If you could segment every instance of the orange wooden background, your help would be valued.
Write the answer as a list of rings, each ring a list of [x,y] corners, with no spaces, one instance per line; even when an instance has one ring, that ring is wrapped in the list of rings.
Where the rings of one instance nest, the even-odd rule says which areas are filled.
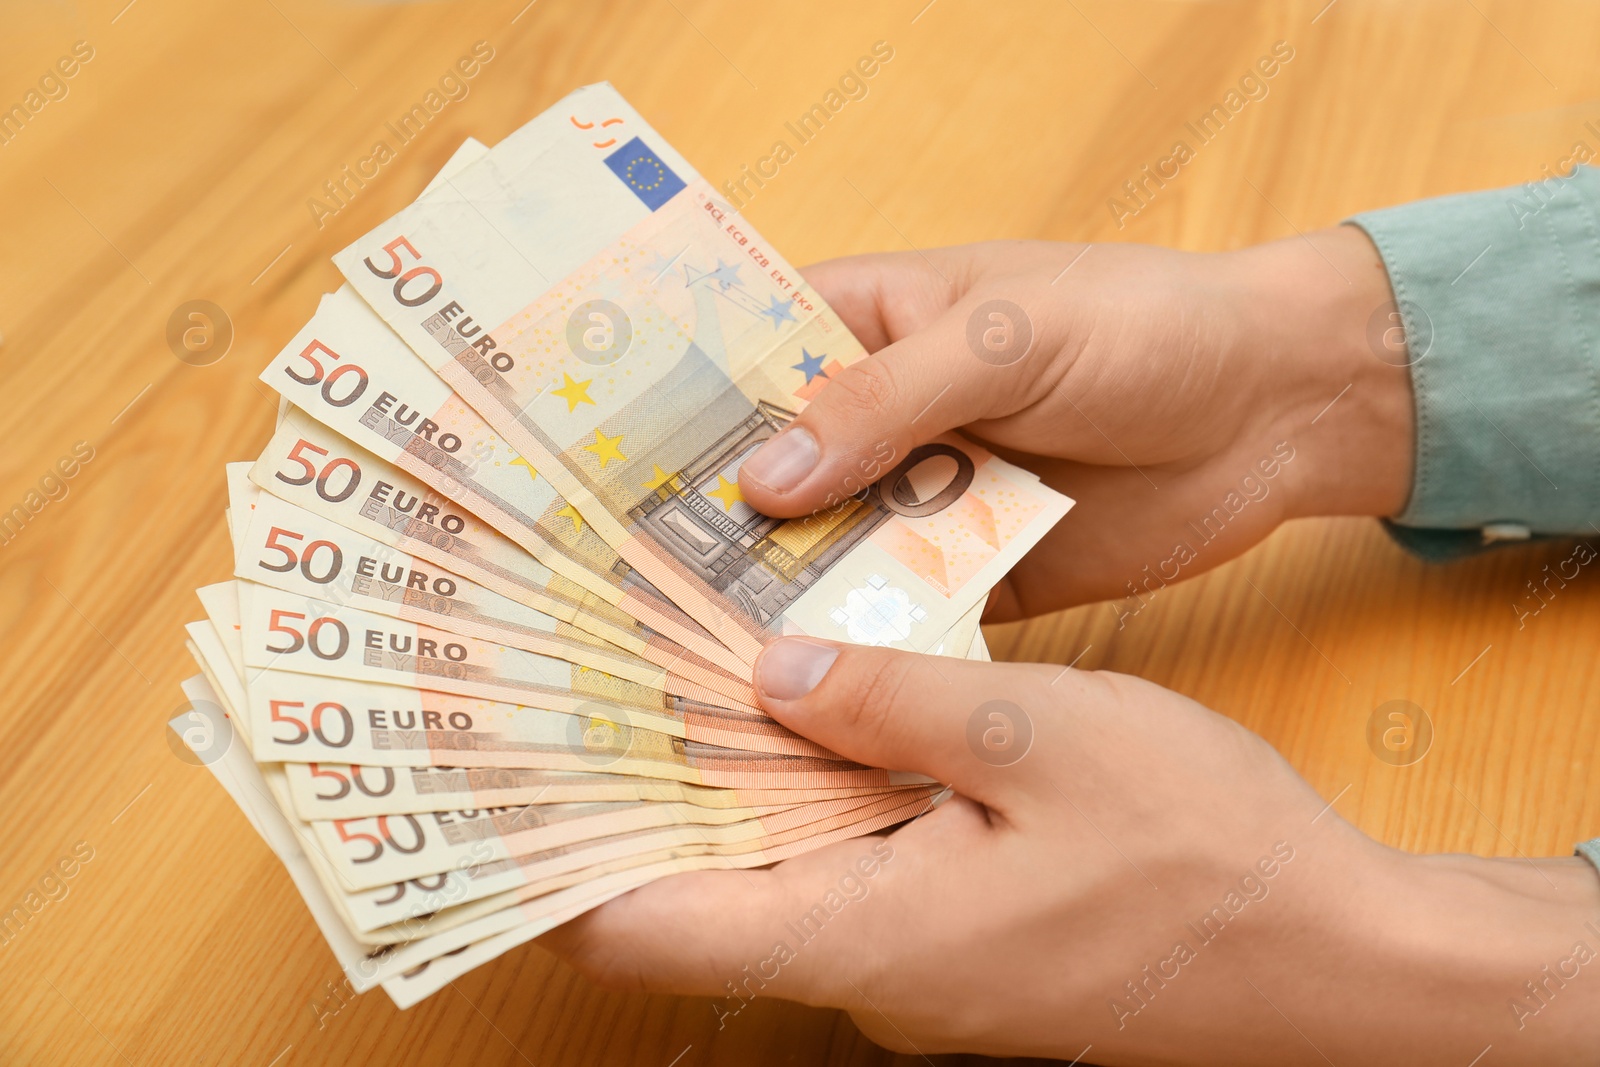
[[[338,281],[329,254],[410,199],[468,133],[493,143],[578,84],[608,78],[710,178],[733,178],[880,39],[895,57],[752,201],[746,213],[793,260],[1003,236],[1158,242],[1194,249],[1230,248],[1331,223],[1353,211],[1438,193],[1537,179],[1600,125],[1600,8],[1573,0],[1314,0],[1310,3],[912,0],[737,4],[700,0],[396,3],[318,0],[97,0],[7,6],[0,35],[0,108],[21,102],[80,40],[94,52],[0,151],[0,511],[10,510],[81,440],[95,456],[0,552],[0,906],[9,907],[81,841],[94,856],[0,954],[0,1063],[605,1064],[888,1063],[840,1014],[760,1000],[719,1034],[706,1001],[599,993],[535,947],[516,951],[405,1014],[374,993],[318,1023],[316,1008],[339,973],[282,870],[206,773],[173,758],[161,725],[183,702],[176,682],[191,672],[180,624],[200,614],[191,589],[228,576],[222,463],[254,456],[270,430],[274,405],[254,375]],[[1346,817],[1395,846],[1503,855],[1559,853],[1600,829],[1600,787],[1586,773],[1597,742],[1592,683],[1600,620],[1600,579],[1586,571],[1518,629],[1524,582],[1567,550],[1509,551],[1438,569],[1405,558],[1370,521],[1294,524],[1236,563],[1160,595],[1122,627],[1104,604],[989,633],[996,654],[1137,672],[1196,697],[1266,735]],[[1105,204],[1281,39],[1296,57],[1145,209],[1119,230]],[[320,228],[308,203],[480,40],[495,52],[471,86]],[[1432,752],[1409,768],[1380,763],[1365,744],[1368,715],[1391,698],[1418,703],[1436,726]],[[177,361],[163,338],[169,313],[192,298],[220,304],[237,333],[225,359],[200,368]]]

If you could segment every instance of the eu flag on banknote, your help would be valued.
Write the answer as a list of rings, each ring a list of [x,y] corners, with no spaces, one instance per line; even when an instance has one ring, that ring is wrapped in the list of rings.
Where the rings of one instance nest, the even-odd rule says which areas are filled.
[[[685,187],[685,182],[636,136],[606,158],[603,162],[654,212]]]

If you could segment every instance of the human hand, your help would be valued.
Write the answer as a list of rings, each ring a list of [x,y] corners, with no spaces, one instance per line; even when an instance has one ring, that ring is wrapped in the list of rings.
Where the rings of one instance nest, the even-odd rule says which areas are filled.
[[[847,841],[760,871],[686,873],[643,887],[543,937],[543,943],[603,985],[715,997],[711,1009],[730,1028],[750,997],[771,996],[845,1008],[871,1039],[901,1051],[1044,1055],[1103,1064],[1470,1064],[1491,1044],[1494,1063],[1591,1063],[1600,1031],[1600,979],[1576,977],[1575,942],[1595,950],[1600,884],[1584,860],[1497,861],[1458,856],[1413,857],[1376,844],[1341,819],[1262,739],[1187,699],[1132,677],[1035,665],[984,664],[787,637],[768,646],[756,667],[763,705],[776,719],[857,761],[932,774],[962,794],[886,837]],[[1010,747],[985,745],[984,731],[1010,729]],[[1522,983],[1540,983],[1544,999],[1534,1000]]]
[[[1403,344],[1380,360],[1368,340],[1374,313],[1393,300],[1381,261],[1363,232],[1345,227],[1236,252],[1196,255],[1147,246],[996,242],[943,250],[852,257],[813,265],[805,276],[874,355],[844,370],[784,432],[743,464],[740,489],[754,508],[776,516],[807,515],[880,476],[884,461],[955,427],[995,447],[1079,503],[993,593],[987,618],[1000,621],[1094,600],[1123,597],[1199,572],[1240,554],[1285,519],[1312,514],[1395,514],[1410,494],[1414,419]]]

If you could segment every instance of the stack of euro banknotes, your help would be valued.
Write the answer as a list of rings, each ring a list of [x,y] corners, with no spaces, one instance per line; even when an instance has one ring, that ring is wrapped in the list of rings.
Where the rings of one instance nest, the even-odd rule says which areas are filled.
[[[917,817],[939,798],[940,784],[913,774],[858,765],[781,726],[760,710],[750,672],[763,643],[785,633],[986,659],[978,619],[989,589],[1072,505],[1033,476],[955,435],[895,456],[884,447],[853,493],[807,519],[779,520],[759,514],[740,496],[739,465],[865,351],[806,281],[611,88],[606,83],[577,90],[492,149],[468,140],[414,203],[334,257],[346,280],[260,375],[280,399],[277,429],[258,458],[226,468],[235,579],[198,590],[206,619],[189,625],[189,648],[201,669],[170,729],[218,779],[285,866],[355,990],[383,987],[404,1008],[479,965],[627,891],[676,872],[758,867]]]

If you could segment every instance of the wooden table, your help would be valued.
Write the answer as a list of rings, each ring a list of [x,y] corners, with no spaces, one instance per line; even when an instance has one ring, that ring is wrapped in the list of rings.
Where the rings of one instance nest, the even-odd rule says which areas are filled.
[[[206,773],[173,757],[162,724],[184,702],[176,683],[191,672],[180,624],[200,614],[191,589],[228,576],[222,463],[254,456],[270,430],[274,406],[254,376],[339,280],[328,256],[409,200],[467,134],[495,142],[576,85],[609,78],[708,176],[733,179],[881,39],[894,59],[753,198],[747,213],[792,260],[1004,236],[1157,242],[1195,249],[1231,248],[1331,223],[1360,208],[1542,177],[1579,139],[1600,146],[1593,5],[1526,0],[1294,3],[963,3],[958,0],[739,5],[687,0],[394,4],[272,0],[96,0],[8,9],[0,47],[0,107],[19,102],[78,45],[78,62],[0,148],[0,377],[4,432],[0,511],[9,510],[82,441],[94,454],[0,551],[5,703],[0,713],[0,904],[8,908],[74,849],[93,857],[0,953],[0,1062],[25,1064],[622,1063],[889,1062],[839,1014],[760,1000],[721,1034],[706,1001],[599,993],[535,947],[518,950],[405,1014],[375,993],[317,1021],[338,971],[281,868]],[[1369,521],[1296,523],[1234,564],[1161,594],[1135,615],[1101,604],[990,633],[996,654],[1136,672],[1198,698],[1267,736],[1348,819],[1395,846],[1501,855],[1561,853],[1600,828],[1600,783],[1586,774],[1600,721],[1592,712],[1600,579],[1586,573],[1518,626],[1525,581],[1566,550],[1509,551],[1442,568],[1409,560]],[[1281,39],[1294,59],[1134,215],[1107,206]],[[480,40],[494,56],[395,158],[340,203],[324,191]],[[1365,740],[1372,710],[1394,698],[1419,704],[1436,729],[1428,757],[1405,768],[1377,760]],[[178,361],[164,337],[171,312],[195,298],[219,304],[235,330],[226,358],[203,367]]]

